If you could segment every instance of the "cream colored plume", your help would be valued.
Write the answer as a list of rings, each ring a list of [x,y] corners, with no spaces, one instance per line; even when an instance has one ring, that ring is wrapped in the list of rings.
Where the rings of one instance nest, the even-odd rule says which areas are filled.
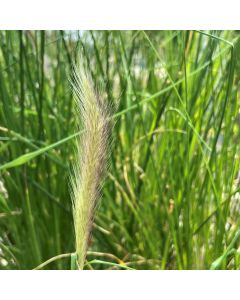
[[[102,97],[100,93],[95,90],[93,83],[88,73],[84,70],[83,66],[75,67],[74,73],[73,88],[75,96],[77,111],[76,115],[79,120],[80,129],[83,131],[79,138],[76,156],[76,161],[74,165],[74,172],[71,179],[72,185],[72,190],[73,212],[76,241],[77,264],[79,269],[83,269],[87,251],[89,244],[96,206],[98,204],[100,196],[100,191],[108,159],[109,143],[110,135],[112,124],[111,110],[106,100]]]

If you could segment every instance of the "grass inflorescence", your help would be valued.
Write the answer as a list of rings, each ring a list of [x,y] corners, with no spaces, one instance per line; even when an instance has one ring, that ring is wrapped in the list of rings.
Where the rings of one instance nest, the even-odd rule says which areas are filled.
[[[112,117],[109,103],[103,97],[100,92],[96,92],[90,75],[82,67],[75,68],[73,79],[73,86],[76,102],[76,118],[80,119],[82,133],[78,144],[76,156],[76,161],[74,165],[74,171],[71,179],[72,187],[73,215],[76,239],[76,248],[78,268],[83,269],[86,255],[90,240],[94,217],[96,207],[99,201],[100,195],[100,191],[104,175],[108,161],[108,156]]]

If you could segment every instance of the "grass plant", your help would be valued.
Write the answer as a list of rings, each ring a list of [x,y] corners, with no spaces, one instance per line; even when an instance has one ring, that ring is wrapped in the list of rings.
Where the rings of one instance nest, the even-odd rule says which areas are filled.
[[[47,261],[42,267],[46,269],[70,269],[71,253],[75,253],[75,237],[86,235],[77,246],[79,265],[85,269],[240,269],[239,238],[240,168],[239,129],[240,111],[239,85],[240,63],[240,37],[237,31],[0,31],[0,269],[33,269]],[[86,244],[90,234],[89,210],[82,230],[72,219],[84,219],[76,201],[74,215],[72,211],[71,190],[69,186],[69,174],[76,158],[74,151],[76,139],[84,143],[92,125],[87,123],[86,110],[81,110],[81,121],[86,131],[82,136],[76,128],[75,100],[68,80],[79,52],[83,53],[85,64],[92,80],[91,86],[101,86],[102,97],[106,102],[119,101],[119,106],[112,118],[117,121],[112,133],[114,141],[102,193],[102,199],[92,225],[92,243]],[[94,191],[99,182],[90,169],[77,168],[77,177],[83,178],[91,184],[91,178],[96,181]],[[81,187],[81,181],[77,181],[75,197],[90,198]],[[80,83],[81,98],[86,99],[93,89]],[[80,155],[93,144],[89,139],[89,144],[83,147],[78,159],[92,159]],[[96,118],[93,124],[102,124],[101,116],[92,112]],[[90,150],[97,154],[100,147]],[[93,197],[92,208],[97,203]]]

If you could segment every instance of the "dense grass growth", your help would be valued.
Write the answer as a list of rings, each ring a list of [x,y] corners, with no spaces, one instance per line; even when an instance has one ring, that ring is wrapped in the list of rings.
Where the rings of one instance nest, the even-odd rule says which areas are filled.
[[[136,269],[240,269],[239,241],[240,229],[240,168],[239,164],[240,112],[239,86],[240,72],[240,41],[238,32],[149,31],[98,31],[88,32],[0,31],[0,40],[0,269],[31,269],[52,257],[75,251],[74,235],[69,184],[70,167],[74,156],[74,142],[82,136],[76,132],[73,95],[69,81],[72,74],[72,65],[78,55],[82,53],[95,84],[105,90],[108,101],[119,101],[119,108],[114,116],[116,123],[113,134],[113,144],[109,170],[104,187],[102,199],[94,225],[92,241],[85,268],[96,269],[130,267]],[[44,267],[51,269],[70,269],[70,258],[67,254]]]

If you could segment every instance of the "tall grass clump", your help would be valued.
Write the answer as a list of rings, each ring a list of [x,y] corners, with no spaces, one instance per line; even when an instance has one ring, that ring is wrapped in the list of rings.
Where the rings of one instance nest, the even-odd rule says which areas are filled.
[[[87,249],[85,269],[191,269],[240,269],[240,107],[240,31],[200,31],[162,30],[158,31],[0,31],[0,269],[69,269],[71,256],[71,267],[75,269],[75,247],[78,254],[78,267],[82,268]],[[118,120],[111,134],[116,142],[111,146],[110,166],[102,190],[102,200],[94,217],[106,168],[109,139],[112,122],[108,103],[114,102],[121,97],[118,110],[112,117]],[[81,67],[77,68],[73,79],[74,93],[70,90],[68,78],[79,52],[83,54],[86,71]],[[70,165],[75,165],[72,177],[72,196],[68,185]],[[94,90],[97,86],[103,86],[101,94]],[[77,141],[78,147],[75,156],[73,150]],[[74,215],[76,235],[73,229]],[[81,130],[76,130],[76,122]],[[72,208],[72,199],[74,204],[74,214]]]
[[[110,107],[101,94],[96,91],[90,76],[82,66],[75,68],[74,73],[73,87],[76,103],[76,116],[79,122],[79,126],[82,131],[77,147],[76,156],[76,161],[74,165],[74,171],[71,179],[72,188],[73,213],[76,241],[77,264],[79,269],[83,269],[85,259],[90,239],[95,210],[100,198],[100,191],[104,173],[106,169],[110,134],[112,121],[111,118]]]

